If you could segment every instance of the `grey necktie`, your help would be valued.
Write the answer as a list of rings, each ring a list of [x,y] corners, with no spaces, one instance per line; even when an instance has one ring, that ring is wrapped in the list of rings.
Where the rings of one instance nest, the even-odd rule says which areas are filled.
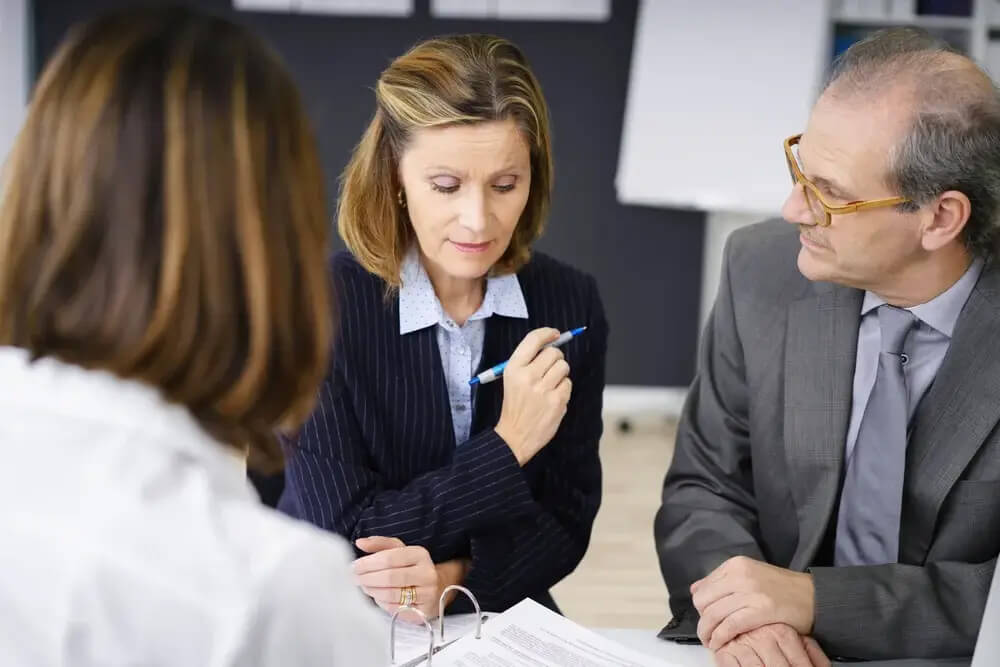
[[[910,311],[883,304],[877,311],[881,332],[881,348],[875,382],[862,419],[852,456],[848,463],[837,523],[835,558],[835,566],[866,565],[894,563],[898,561],[900,518],[906,458],[908,415],[907,390],[904,372],[902,351],[907,336],[918,320]]]

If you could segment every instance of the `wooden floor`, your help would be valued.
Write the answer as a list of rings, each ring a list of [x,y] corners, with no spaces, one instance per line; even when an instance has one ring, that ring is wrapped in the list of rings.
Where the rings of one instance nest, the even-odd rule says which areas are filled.
[[[631,433],[619,433],[614,420],[608,418],[601,446],[601,455],[604,472],[604,492],[602,506],[597,518],[589,551],[576,571],[554,588],[553,593],[563,612],[570,618],[587,627],[660,629],[669,619],[667,593],[658,566],[653,539],[653,518],[659,506],[662,482],[673,451],[675,424],[654,419],[635,423]]]

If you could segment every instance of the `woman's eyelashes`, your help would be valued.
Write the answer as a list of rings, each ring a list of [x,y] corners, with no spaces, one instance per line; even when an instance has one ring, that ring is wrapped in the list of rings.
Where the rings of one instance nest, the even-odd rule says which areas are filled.
[[[455,192],[459,189],[459,184],[451,185],[442,185],[436,182],[432,182],[431,185],[432,189],[438,192],[446,194],[451,194]]]
[[[431,180],[431,186],[434,191],[445,194],[452,194],[458,191],[461,185],[457,180],[451,179]],[[510,192],[514,190],[516,186],[516,181],[507,180],[491,185],[493,190],[501,194]]]

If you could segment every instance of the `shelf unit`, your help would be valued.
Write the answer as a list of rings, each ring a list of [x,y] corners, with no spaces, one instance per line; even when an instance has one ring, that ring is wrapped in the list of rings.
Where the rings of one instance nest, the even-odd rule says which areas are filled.
[[[950,3],[927,3],[922,0],[831,0],[832,59],[855,41],[878,29],[901,26],[913,26],[925,29],[963,51],[985,66],[995,79],[1000,79],[1000,0],[972,0],[966,3],[960,0]],[[944,4],[956,8],[967,9],[961,5],[968,5],[968,15],[940,15],[921,13],[925,5]]]

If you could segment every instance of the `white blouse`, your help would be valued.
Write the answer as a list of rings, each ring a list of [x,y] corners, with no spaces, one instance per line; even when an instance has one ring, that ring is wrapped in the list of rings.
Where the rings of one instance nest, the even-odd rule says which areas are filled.
[[[384,624],[354,585],[348,567],[349,553],[343,540],[264,508],[247,482],[242,458],[209,437],[184,408],[167,403],[150,387],[45,358],[31,364],[23,350],[0,347],[0,662],[6,665],[58,666],[177,665],[315,665],[378,666],[388,664]]]

